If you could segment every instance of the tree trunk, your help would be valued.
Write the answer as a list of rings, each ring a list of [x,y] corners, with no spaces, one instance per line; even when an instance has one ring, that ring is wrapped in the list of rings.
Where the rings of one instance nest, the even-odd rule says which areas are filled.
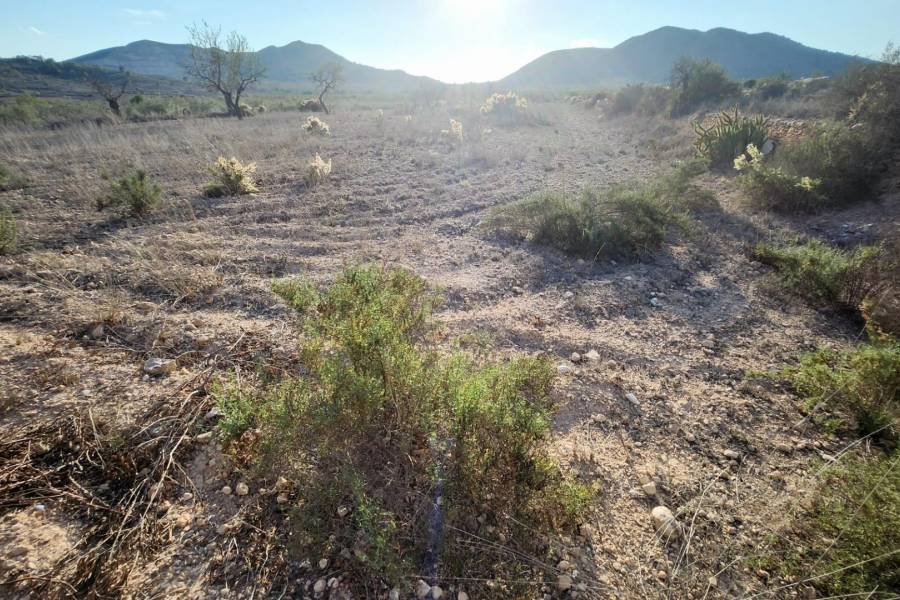
[[[118,100],[114,98],[108,98],[107,101],[110,109],[117,117],[121,116],[120,106]]]
[[[324,102],[324,99],[325,91],[319,94],[318,101],[321,108],[325,113],[326,115],[330,114],[330,113],[327,107]]]
[[[232,116],[242,117],[238,106],[235,102],[233,98],[231,93],[226,92],[222,92],[225,101],[228,114]]]

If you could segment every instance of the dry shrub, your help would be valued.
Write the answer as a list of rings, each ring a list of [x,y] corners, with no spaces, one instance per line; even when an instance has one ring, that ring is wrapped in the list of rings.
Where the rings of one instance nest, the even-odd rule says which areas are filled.
[[[309,116],[306,121],[302,126],[303,131],[311,135],[324,136],[330,136],[330,129],[329,125],[317,117],[315,116]]]
[[[0,210],[0,255],[9,254],[15,251],[18,243],[18,227],[14,219],[11,210],[4,208]]]
[[[227,159],[219,157],[217,161],[208,168],[214,180],[205,186],[203,192],[206,197],[215,197],[239,195],[254,193],[259,191],[253,180],[256,169],[256,163],[243,164],[234,157]]]
[[[305,181],[308,187],[315,187],[324,182],[329,178],[332,171],[332,163],[331,158],[326,162],[317,152],[314,157],[309,163],[305,177]]]
[[[526,118],[528,106],[527,100],[523,97],[511,91],[506,93],[494,93],[486,100],[480,110],[482,114],[502,124],[517,124],[522,122]]]
[[[449,138],[454,141],[462,141],[464,136],[463,131],[463,127],[461,122],[454,119],[450,119],[450,124],[449,129],[441,131],[441,135]]]

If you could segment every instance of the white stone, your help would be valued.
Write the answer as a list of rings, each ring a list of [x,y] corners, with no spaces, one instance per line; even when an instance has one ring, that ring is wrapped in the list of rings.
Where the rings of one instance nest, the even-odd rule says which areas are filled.
[[[566,574],[560,574],[557,579],[557,589],[561,591],[565,591],[571,589],[573,585],[572,577]]]
[[[585,354],[584,353],[584,358],[589,361],[596,361],[600,360],[600,354],[594,349],[593,349]]]
[[[423,599],[427,597],[431,590],[431,586],[421,579],[417,581],[415,590],[416,598]]]
[[[658,506],[652,509],[651,514],[656,525],[657,531],[662,538],[669,539],[680,537],[681,533],[681,529],[680,525],[673,514],[670,509],[664,506]]]
[[[245,496],[249,494],[249,486],[244,482],[239,482],[236,486],[235,492],[237,496]]]
[[[654,482],[650,481],[651,482],[646,483],[641,486],[642,491],[649,496],[654,496],[657,494],[657,490],[656,486]]]
[[[226,485],[221,488],[221,493],[227,496],[231,495],[232,491],[231,487]]]
[[[439,600],[443,597],[444,593],[441,587],[436,585],[431,587],[431,596],[433,600]]]
[[[325,579],[319,579],[314,583],[313,591],[318,594],[323,593],[327,587],[327,583]]]
[[[337,515],[341,518],[345,517],[350,511],[349,507],[344,506],[340,506],[337,510]]]

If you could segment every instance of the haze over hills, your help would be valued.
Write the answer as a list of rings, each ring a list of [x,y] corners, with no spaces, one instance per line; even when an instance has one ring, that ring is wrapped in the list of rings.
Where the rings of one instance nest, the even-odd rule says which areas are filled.
[[[681,57],[708,58],[722,65],[733,79],[746,79],[786,73],[795,78],[817,74],[834,75],[859,57],[811,48],[782,36],[769,33],[750,34],[719,27],[705,32],[674,27],[664,27],[645,34],[633,37],[613,48],[578,48],[554,51],[540,57],[498,82],[508,88],[586,88],[636,82],[660,83],[669,80],[672,65]]]
[[[520,89],[593,88],[635,82],[665,82],[669,77],[672,64],[680,57],[708,58],[723,65],[732,77],[739,79],[786,73],[796,78],[820,73],[833,76],[858,57],[811,48],[784,37],[770,33],[749,34],[720,27],[704,32],[673,27],[664,27],[632,38],[612,48],[579,48],[554,51],[544,55],[491,85],[496,88]],[[309,75],[325,64],[333,62],[343,65],[347,89],[353,91],[404,92],[442,84],[434,79],[412,75],[400,70],[385,70],[352,62],[323,46],[297,41],[280,47],[269,46],[257,52],[268,71],[259,91],[280,89],[296,91],[311,90]],[[185,76],[184,65],[189,61],[189,46],[142,40],[123,46],[104,49],[72,59],[74,63],[112,69],[124,68],[135,74],[183,80]]]
[[[261,62],[266,68],[266,85],[270,87],[295,88],[303,89],[311,87],[308,76],[325,64],[334,63],[342,65],[347,89],[383,92],[402,92],[440,83],[433,79],[411,75],[400,70],[386,70],[355,63],[320,45],[296,41],[281,47],[269,46],[257,52]],[[77,63],[116,69],[122,67],[132,72],[145,75],[155,75],[181,79],[185,74],[184,67],[190,59],[190,47],[186,44],[168,44],[146,40],[142,40],[124,46],[105,49],[71,59]]]

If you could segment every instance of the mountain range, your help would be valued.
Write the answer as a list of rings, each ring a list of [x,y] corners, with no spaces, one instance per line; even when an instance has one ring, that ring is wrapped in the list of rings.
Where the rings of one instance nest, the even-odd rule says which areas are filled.
[[[723,28],[701,31],[670,27],[665,27],[629,39],[613,48],[575,48],[550,52],[529,63],[514,73],[494,83],[493,87],[524,90],[561,88],[572,89],[601,87],[633,82],[662,82],[668,79],[672,65],[679,57],[708,58],[722,65],[733,78],[741,79],[786,73],[795,78],[817,74],[834,75],[859,57],[811,48],[782,36],[769,33],[750,34]],[[435,79],[410,75],[404,71],[380,69],[352,62],[323,46],[297,41],[281,47],[270,46],[258,51],[259,58],[268,71],[262,89],[304,90],[310,88],[309,75],[327,62],[343,65],[346,89],[357,91],[402,92],[442,84]],[[144,40],[119,47],[105,49],[71,59],[74,63],[114,69],[123,68],[137,74],[182,79],[191,48],[185,44],[167,44]]]

